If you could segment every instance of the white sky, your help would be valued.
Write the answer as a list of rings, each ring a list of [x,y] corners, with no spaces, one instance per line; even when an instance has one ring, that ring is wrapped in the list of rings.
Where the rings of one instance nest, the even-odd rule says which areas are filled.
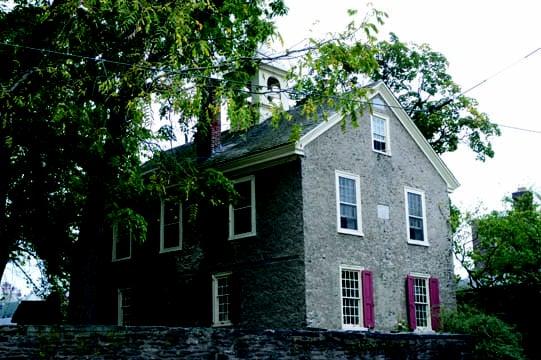
[[[435,50],[444,54],[450,62],[450,73],[458,84],[465,90],[514,63],[541,46],[541,2],[533,0],[498,1],[482,0],[457,0],[451,1],[429,0],[372,0],[373,7],[387,12],[389,16],[380,32],[383,39],[392,31],[404,42],[427,43]],[[493,141],[496,156],[484,163],[475,160],[475,154],[466,148],[443,157],[461,184],[451,197],[462,210],[471,210],[481,205],[489,209],[502,208],[502,198],[521,186],[532,187],[536,191],[541,191],[541,167],[537,161],[540,154],[537,147],[541,142],[541,134],[502,128],[502,136]],[[481,111],[488,113],[492,121],[499,124],[541,131],[541,123],[535,105],[539,103],[538,87],[541,82],[541,50],[467,94],[479,101]],[[290,9],[288,16],[278,21],[278,28],[286,45],[291,46],[309,36],[341,31],[349,20],[345,10],[352,8],[359,10],[359,19],[365,14],[366,2],[347,0],[285,0]]]

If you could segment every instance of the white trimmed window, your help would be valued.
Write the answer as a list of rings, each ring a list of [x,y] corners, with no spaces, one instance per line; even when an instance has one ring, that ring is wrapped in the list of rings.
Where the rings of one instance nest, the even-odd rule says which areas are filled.
[[[237,239],[256,235],[256,213],[255,190],[255,176],[249,176],[240,179],[234,180],[234,187],[239,196],[236,203],[229,206],[229,240]]]
[[[411,330],[420,331],[437,331],[440,327],[440,308],[439,281],[437,278],[424,274],[411,274],[406,277],[408,316],[408,321]]]
[[[414,293],[415,315],[417,327],[418,328],[430,329],[430,306],[428,292],[428,279],[426,278],[414,277]]]
[[[345,329],[361,329],[374,328],[375,324],[374,309],[373,281],[372,272],[356,266],[345,265],[340,267],[341,310],[342,326]]]
[[[388,120],[381,116],[375,115],[371,115],[372,140],[373,150],[377,152],[383,153],[389,155],[390,153],[389,133],[388,124]]]
[[[357,175],[336,170],[335,174],[336,180],[336,195],[337,217],[337,232],[362,236],[361,206],[360,187],[360,177]]]
[[[117,290],[117,325],[121,326],[125,325],[129,325],[132,317],[132,293],[131,289],[127,288],[122,288]]]
[[[341,267],[341,288],[342,310],[342,328],[362,328],[362,313],[361,290],[361,269],[359,268]]]
[[[180,202],[163,199],[161,201],[160,224],[160,251],[161,253],[179,250],[182,250],[182,239],[183,235],[182,222],[182,205]]]
[[[213,307],[213,326],[222,326],[231,325],[231,304],[232,296],[231,292],[232,288],[231,283],[231,273],[221,273],[212,275],[212,285]]]
[[[405,188],[406,218],[407,223],[408,241],[409,243],[421,245],[428,245],[426,233],[426,221],[425,198],[424,192],[422,191],[409,188]]]
[[[112,258],[113,261],[125,260],[131,258],[132,237],[132,233],[128,225],[124,223],[120,222],[113,225],[113,235]]]

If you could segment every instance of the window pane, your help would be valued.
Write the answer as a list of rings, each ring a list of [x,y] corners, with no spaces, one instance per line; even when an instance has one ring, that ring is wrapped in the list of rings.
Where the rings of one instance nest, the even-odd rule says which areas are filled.
[[[176,223],[172,224],[164,225],[164,234],[163,245],[164,249],[168,248],[172,248],[179,247],[180,245],[180,232],[179,223]]]
[[[218,322],[226,322],[230,321],[230,293],[231,295],[230,287],[230,280],[229,276],[223,276],[216,279],[216,292],[217,314],[217,318]]]
[[[385,142],[378,140],[375,138],[373,142],[374,148],[374,150],[385,152],[386,150],[386,146]]]
[[[373,133],[374,137],[378,136],[382,138],[384,141],[385,137],[385,120],[380,118],[374,117],[373,118],[373,124],[372,122],[373,128]]]
[[[340,204],[340,220],[341,224],[340,227],[346,229],[357,229],[357,207],[352,205],[348,205]]]
[[[235,205],[235,207],[240,208],[240,207],[251,206],[251,181],[245,181],[234,184],[235,188],[235,189],[239,195],[239,197]]]
[[[252,231],[252,222],[251,224],[252,216],[252,207],[245,207],[238,209],[234,209],[234,215],[233,213],[234,221],[234,234],[236,235],[241,234],[248,233]]]
[[[423,216],[422,211],[422,198],[420,194],[416,194],[414,193],[408,192],[408,205],[409,215],[415,216],[417,217],[421,217]]]
[[[179,214],[180,216],[179,207],[179,203],[177,202],[169,201],[165,201],[164,204],[164,224],[168,224],[179,223]]]
[[[341,177],[339,177],[339,186],[340,198],[340,202],[345,202],[351,204],[356,204],[356,197],[355,180],[347,178]]]

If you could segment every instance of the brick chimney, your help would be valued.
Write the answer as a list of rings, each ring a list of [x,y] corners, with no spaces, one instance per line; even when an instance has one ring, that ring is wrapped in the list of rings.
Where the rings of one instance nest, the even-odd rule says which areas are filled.
[[[217,150],[221,147],[221,104],[218,98],[216,100],[216,80],[210,80],[203,86],[205,86],[199,119],[196,128],[196,133],[194,137],[195,148],[198,161],[204,161],[209,157]]]

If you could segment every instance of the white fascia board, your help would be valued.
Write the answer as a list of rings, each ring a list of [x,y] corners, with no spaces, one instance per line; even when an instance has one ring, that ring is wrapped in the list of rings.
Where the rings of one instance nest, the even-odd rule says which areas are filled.
[[[278,147],[244,157],[219,164],[215,164],[216,167],[226,173],[243,169],[244,168],[253,166],[289,157],[293,155],[304,156],[304,151],[297,148],[296,143],[291,142]]]

